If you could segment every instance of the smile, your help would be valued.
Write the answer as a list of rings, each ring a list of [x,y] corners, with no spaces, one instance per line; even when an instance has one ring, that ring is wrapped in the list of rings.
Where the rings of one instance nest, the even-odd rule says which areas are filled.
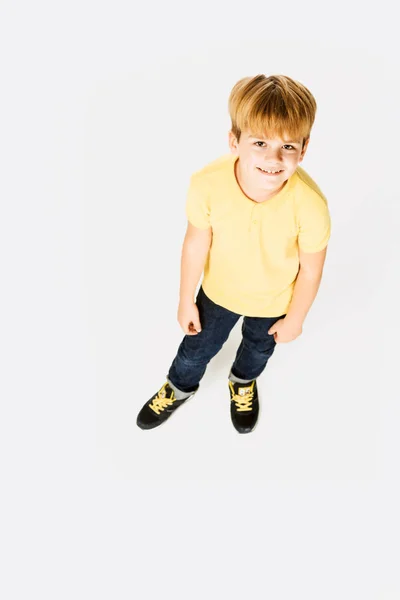
[[[267,175],[274,176],[279,175],[284,170],[272,171],[268,171],[263,169],[259,167],[256,168],[261,171],[263,173]]]

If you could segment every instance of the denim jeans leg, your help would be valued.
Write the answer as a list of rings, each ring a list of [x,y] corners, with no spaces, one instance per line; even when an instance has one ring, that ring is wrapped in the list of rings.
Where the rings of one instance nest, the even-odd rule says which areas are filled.
[[[256,379],[264,370],[268,361],[275,349],[276,343],[273,334],[268,334],[269,328],[277,321],[286,315],[282,315],[277,317],[244,317],[242,327],[242,340],[231,368],[232,374],[239,378],[247,380]]]
[[[170,367],[167,377],[178,389],[184,392],[196,391],[199,387],[199,383],[205,373],[208,363],[219,351],[227,340],[232,329],[241,316],[213,302],[205,293],[201,285],[198,292],[196,300],[202,329],[197,335],[185,335],[179,346],[177,353]]]

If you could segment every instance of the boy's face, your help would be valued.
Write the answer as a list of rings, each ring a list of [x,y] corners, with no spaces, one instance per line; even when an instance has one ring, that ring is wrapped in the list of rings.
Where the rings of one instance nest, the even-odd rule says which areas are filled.
[[[294,172],[304,157],[310,138],[308,138],[302,150],[302,140],[288,140],[288,136],[284,136],[286,141],[276,138],[269,140],[254,136],[250,131],[242,131],[239,144],[233,134],[229,130],[229,146],[232,153],[239,156],[240,172],[248,184],[259,190],[272,191],[279,189]],[[280,174],[272,175],[263,173],[260,168],[267,170],[279,170]]]

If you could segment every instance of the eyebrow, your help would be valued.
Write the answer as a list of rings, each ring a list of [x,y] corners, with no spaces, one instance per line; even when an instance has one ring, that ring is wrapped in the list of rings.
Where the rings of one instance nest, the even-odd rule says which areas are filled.
[[[302,142],[298,140],[281,140],[285,143],[294,143],[298,144]],[[254,139],[265,140],[265,138],[254,136],[249,136],[249,139]]]

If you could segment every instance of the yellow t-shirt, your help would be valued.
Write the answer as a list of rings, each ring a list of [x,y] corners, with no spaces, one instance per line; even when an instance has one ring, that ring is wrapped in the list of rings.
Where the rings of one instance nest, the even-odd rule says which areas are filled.
[[[201,229],[212,227],[212,241],[205,265],[202,285],[205,293],[212,301],[240,315],[260,317],[274,317],[286,314],[290,304],[299,267],[298,246],[305,252],[318,252],[327,245],[331,231],[331,220],[326,198],[311,177],[299,166],[276,195],[261,203],[252,200],[245,195],[236,179],[234,167],[237,156],[231,153],[218,158],[192,174],[186,200],[186,215],[190,223]]]

